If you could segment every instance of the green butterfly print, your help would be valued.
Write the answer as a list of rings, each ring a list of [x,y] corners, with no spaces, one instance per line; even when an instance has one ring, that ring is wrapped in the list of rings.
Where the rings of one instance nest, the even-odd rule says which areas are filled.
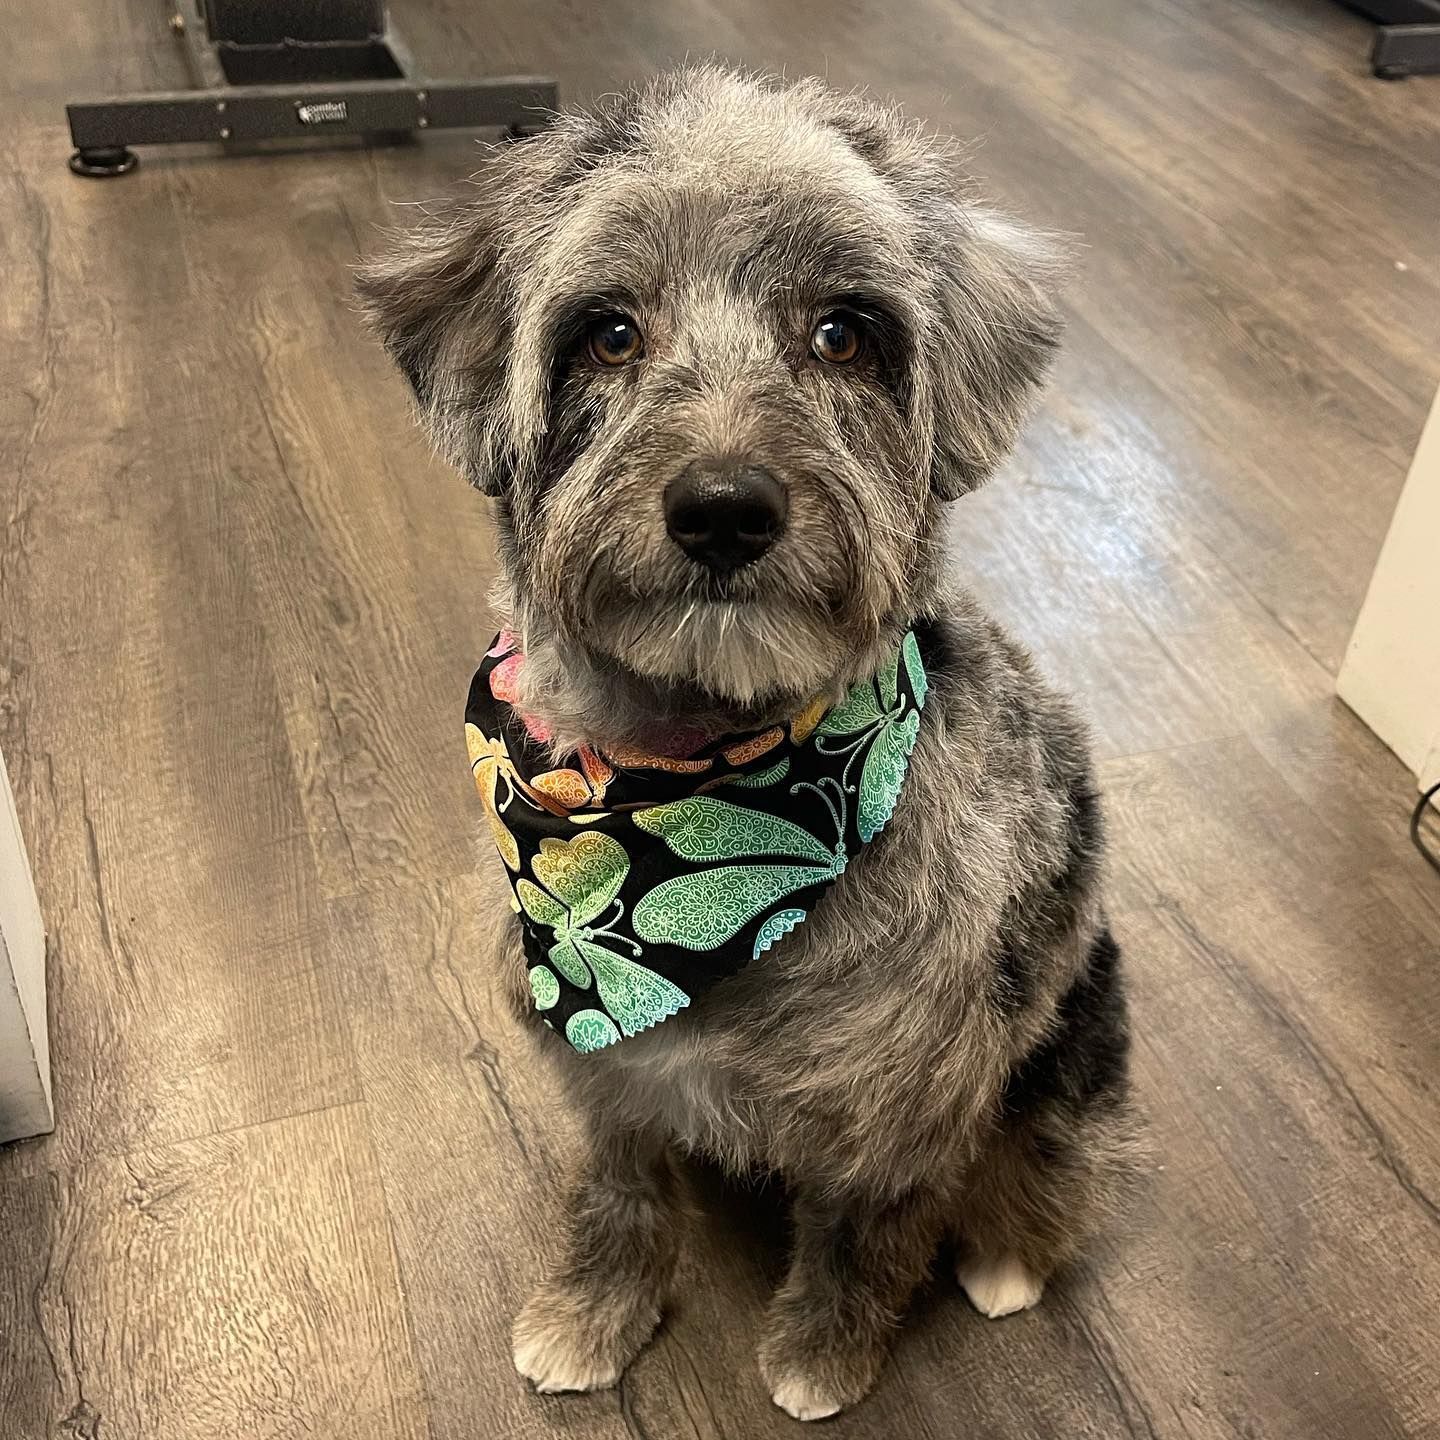
[[[856,822],[860,839],[868,844],[892,817],[920,726],[919,708],[911,709],[899,692],[898,671],[902,658],[917,706],[923,705],[929,685],[913,633],[907,633],[903,643],[874,677],[857,683],[840,704],[829,712],[817,728],[814,742],[824,754],[852,753],[841,778],[848,791],[853,760],[863,753],[865,758],[860,777]],[[824,740],[854,736],[848,743],[827,748]]]
[[[565,1031],[567,1040],[578,1053],[588,1053],[619,1041],[621,1036],[610,1017],[599,1010],[585,1009],[574,1013],[566,1023]]]
[[[536,1008],[540,1010],[548,1010],[556,1004],[560,994],[559,983],[552,970],[543,965],[531,967],[528,973],[529,983]]]
[[[672,851],[683,859],[698,862],[732,859],[762,855],[798,856],[828,866],[832,852],[806,829],[779,816],[757,811],[708,795],[697,795],[631,813],[635,826],[663,839]]]
[[[762,952],[767,950],[778,940],[802,923],[806,917],[806,912],[798,908],[785,908],[767,917],[758,931],[751,958],[756,960]]]
[[[833,852],[800,825],[703,794],[632,813],[637,827],[661,837],[678,857],[696,862],[743,859],[760,856],[790,857],[788,864],[731,864],[674,877],[655,887],[637,902],[631,921],[641,939],[699,950],[715,949],[735,935],[743,926],[791,892],[837,877],[845,867],[843,797],[838,811],[823,791],[819,791],[837,822],[837,842]],[[784,931],[775,931],[769,943]]]
[[[613,930],[625,911],[617,895],[631,867],[624,847],[610,835],[588,830],[572,840],[543,839],[531,866],[540,886],[523,877],[516,882],[516,893],[529,919],[554,931],[555,940],[548,953],[549,962],[576,987],[592,986],[626,1037],[671,1016],[690,1002],[686,993],[649,968],[613,952],[603,941],[627,945],[639,956],[642,947]],[[558,981],[542,966],[531,970],[531,984],[538,1008],[549,1008],[558,997]],[[605,925],[595,923],[613,909]]]
[[[917,707],[923,707],[928,694],[928,678],[922,663],[915,634],[911,631],[907,633],[902,643],[901,651]]]
[[[791,767],[791,760],[787,755],[776,764],[763,771],[748,775],[735,777],[729,782],[737,786],[749,788],[762,788],[779,782],[787,776]]]

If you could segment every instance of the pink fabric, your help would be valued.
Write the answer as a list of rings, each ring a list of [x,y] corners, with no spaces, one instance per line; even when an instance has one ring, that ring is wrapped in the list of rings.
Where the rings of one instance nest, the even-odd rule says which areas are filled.
[[[513,707],[520,716],[530,737],[538,743],[547,744],[553,737],[553,729],[542,720],[521,709],[518,704],[519,678],[525,657],[518,647],[518,637],[507,629],[502,631],[495,645],[487,654],[491,657],[505,657],[491,673],[489,681],[491,692],[495,699]],[[646,737],[645,748],[657,755],[675,759],[687,759],[704,747],[711,738],[705,731],[690,727],[655,737]]]

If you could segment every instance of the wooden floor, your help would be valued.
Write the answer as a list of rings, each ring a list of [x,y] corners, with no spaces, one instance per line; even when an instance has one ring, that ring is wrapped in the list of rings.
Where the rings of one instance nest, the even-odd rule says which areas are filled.
[[[491,633],[484,597],[493,562],[485,509],[412,433],[401,384],[356,326],[346,269],[377,232],[473,165],[473,141],[440,135],[405,149],[222,159],[204,151],[150,157],[125,181],[89,184],[65,172],[64,97],[181,80],[157,0],[9,0],[0,21],[0,703],[0,729],[49,927],[57,1133],[0,1152],[0,1435],[6,1440],[458,1440],[548,1436],[750,1440],[796,1433],[761,1389],[751,1345],[781,1254],[773,1210],[697,1178],[704,1209],[668,1324],[616,1392],[575,1399],[533,1397],[509,1368],[506,1328],[548,1242],[573,1129],[492,1002],[460,723],[464,686]],[[402,0],[411,45],[438,70],[551,70],[574,99],[710,51],[889,92],[979,146],[973,166],[1014,207],[1089,244],[1055,390],[1005,478],[955,510],[956,546],[971,580],[1094,716],[1113,837],[1113,900],[1133,971],[1138,1077],[1156,1140],[1155,1171],[1137,1220],[1026,1317],[988,1325],[937,1277],[872,1400],[826,1428],[835,1437],[1354,1440],[1440,1435],[1440,886],[1405,841],[1410,777],[1331,696],[1333,676],[1440,370],[1440,79],[1384,85],[1364,71],[1368,26],[1323,0]]]

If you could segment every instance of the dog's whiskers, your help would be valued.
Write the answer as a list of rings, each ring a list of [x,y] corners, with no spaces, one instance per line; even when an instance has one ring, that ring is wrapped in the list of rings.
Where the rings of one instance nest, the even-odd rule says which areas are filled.
[[[692,600],[684,614],[676,625],[670,636],[671,642],[675,641],[693,616],[698,602]]]

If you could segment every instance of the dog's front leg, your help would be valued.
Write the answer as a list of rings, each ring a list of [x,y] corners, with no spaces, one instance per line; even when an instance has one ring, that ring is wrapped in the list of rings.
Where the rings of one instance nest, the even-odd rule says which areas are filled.
[[[829,1200],[802,1192],[795,1203],[793,1254],[786,1279],[771,1303],[759,1351],[760,1368],[776,1404],[796,1419],[811,1420],[827,1417],[863,1398],[873,1386],[885,1358],[893,1329],[932,1259],[942,1225],[934,1198],[918,1191],[885,1203],[858,1196]]]
[[[612,1386],[655,1331],[677,1258],[680,1217],[678,1181],[662,1142],[652,1134],[598,1132],[587,1171],[567,1202],[563,1248],[557,1264],[516,1319],[513,1337],[515,1366],[543,1392],[596,1390]]]

